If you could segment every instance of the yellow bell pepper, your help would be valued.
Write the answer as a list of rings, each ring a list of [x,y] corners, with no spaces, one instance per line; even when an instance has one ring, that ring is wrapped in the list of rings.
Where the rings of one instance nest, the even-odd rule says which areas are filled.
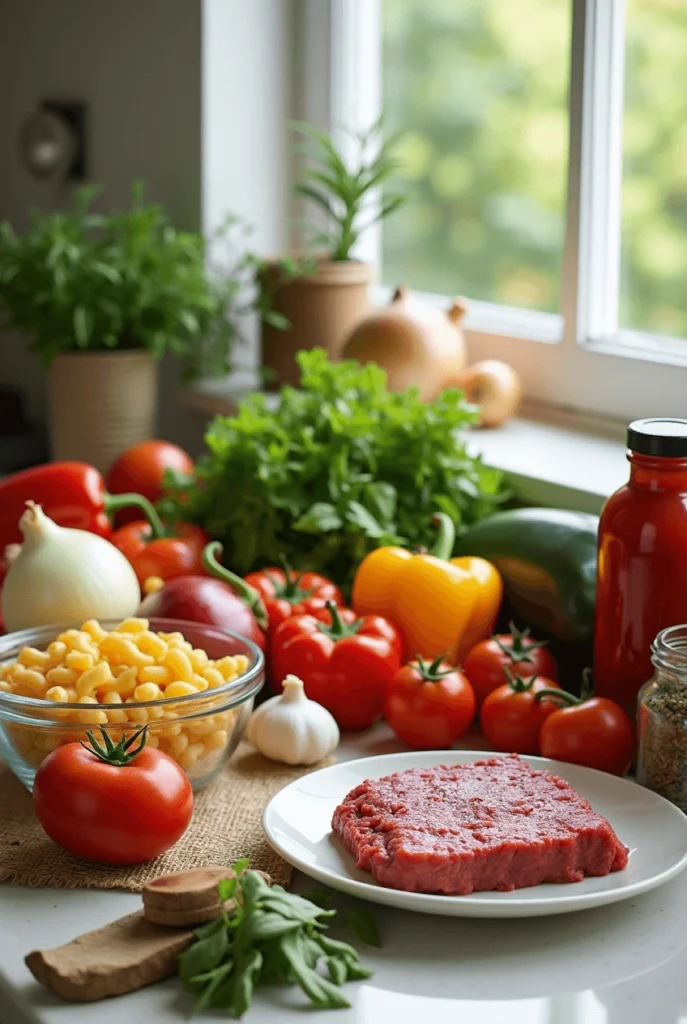
[[[451,558],[455,536],[453,521],[444,513],[437,513],[438,539],[432,552],[415,554],[403,548],[392,546],[375,549],[363,560],[354,579],[352,605],[357,614],[379,614],[392,621],[402,633],[407,658],[422,657],[432,659],[442,656],[455,663],[476,643],[491,634],[501,603],[503,588],[499,573],[491,563],[473,556]]]

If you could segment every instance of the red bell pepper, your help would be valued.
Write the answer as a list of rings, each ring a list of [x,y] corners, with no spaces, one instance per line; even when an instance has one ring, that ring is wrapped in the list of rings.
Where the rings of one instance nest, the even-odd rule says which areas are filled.
[[[21,543],[23,538],[18,526],[19,520],[25,509],[26,501],[31,500],[41,505],[46,515],[60,526],[82,529],[110,539],[113,529],[109,516],[122,507],[139,506],[149,518],[156,516],[152,505],[140,495],[130,494],[111,495],[107,493],[103,477],[93,466],[79,462],[55,462],[20,471],[0,481],[0,552],[11,543]]]
[[[398,630],[387,620],[374,614],[357,618],[351,609],[339,609],[332,601],[327,603],[326,623],[314,615],[298,615],[285,620],[274,633],[271,646],[271,687],[276,692],[281,692],[283,679],[290,673],[303,679],[306,695],[328,709],[343,730],[357,730],[367,728],[381,716],[386,688],[401,666],[402,642]]]
[[[292,569],[285,563],[283,568],[270,567],[260,571],[250,573],[245,576],[246,583],[255,588],[263,599],[269,621],[269,628],[272,632],[285,620],[293,615],[310,614],[321,611],[326,608],[327,601],[332,601],[339,606],[344,606],[343,594],[332,581],[321,575],[310,572],[299,573]]]
[[[203,574],[202,552],[210,540],[209,535],[201,528],[195,525],[182,523],[161,531],[157,522],[137,521],[116,529],[110,540],[125,556],[133,567],[142,588],[149,577],[157,577],[165,581],[182,576]]]

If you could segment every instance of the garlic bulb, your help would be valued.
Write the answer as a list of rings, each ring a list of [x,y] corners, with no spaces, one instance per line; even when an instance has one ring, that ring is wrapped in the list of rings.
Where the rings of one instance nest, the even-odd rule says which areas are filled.
[[[105,539],[82,530],[60,527],[45,515],[40,505],[27,501],[27,508],[19,523],[24,539],[20,552],[12,561],[4,582],[1,595],[2,613],[7,631],[60,623],[81,622],[86,619],[124,618],[135,614],[140,601],[140,589],[134,570],[122,553]]]
[[[273,760],[295,765],[300,764],[307,765],[316,763],[332,752],[339,744],[340,734],[336,722],[328,710],[306,697],[302,680],[293,675],[288,675],[283,681],[283,693],[268,700],[255,710],[248,723],[246,734],[249,741],[265,756]]]

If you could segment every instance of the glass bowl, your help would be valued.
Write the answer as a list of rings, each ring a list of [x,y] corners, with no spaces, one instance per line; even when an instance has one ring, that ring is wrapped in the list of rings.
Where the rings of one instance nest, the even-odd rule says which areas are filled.
[[[202,788],[230,758],[242,737],[257,694],[264,683],[264,658],[260,649],[245,637],[214,626],[170,619],[150,618],[148,628],[154,632],[179,633],[195,648],[205,652],[212,661],[243,654],[248,660],[247,671],[230,681],[189,695],[123,703],[61,702],[0,691],[0,755],[26,787],[31,791],[37,767],[52,750],[65,743],[87,740],[86,731],[91,731],[101,740],[103,727],[116,743],[123,735],[128,737],[144,724],[148,725],[148,743],[173,757],[185,769],[195,791]],[[25,646],[42,651],[64,631],[78,626],[51,625],[12,633],[0,637],[0,665],[16,661]],[[101,620],[100,626],[109,633],[120,625],[120,620]]]

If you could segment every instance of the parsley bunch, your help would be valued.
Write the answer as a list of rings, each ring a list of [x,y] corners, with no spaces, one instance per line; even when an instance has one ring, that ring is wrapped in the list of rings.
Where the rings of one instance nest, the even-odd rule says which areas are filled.
[[[446,390],[432,403],[422,402],[415,388],[399,393],[387,391],[385,372],[374,364],[363,366],[354,361],[331,362],[323,350],[302,351],[297,358],[302,372],[301,388],[282,387],[275,410],[263,393],[246,397],[235,417],[216,417],[205,436],[209,452],[201,461],[193,481],[182,483],[165,512],[199,522],[224,545],[226,562],[240,574],[277,562],[282,554],[295,566],[324,572],[343,585],[349,582],[359,562],[373,548],[385,544],[433,546],[432,516],[439,510],[448,514],[457,526],[457,532],[491,513],[505,495],[501,475],[467,452],[464,431],[477,419],[459,390]]]
[[[256,984],[297,984],[316,1007],[323,1009],[345,1008],[350,1005],[340,990],[345,981],[368,978],[373,973],[360,964],[356,951],[348,944],[330,939],[324,933],[326,920],[336,914],[275,885],[269,886],[257,872],[246,870],[247,860],[233,865],[237,877],[221,882],[219,888],[222,901],[233,900],[233,910],[196,930],[196,941],[179,956],[179,976],[185,987],[198,996],[196,1011],[206,1007],[224,1010],[238,1019],[250,1008]],[[319,965],[326,969],[328,978],[318,970]]]

